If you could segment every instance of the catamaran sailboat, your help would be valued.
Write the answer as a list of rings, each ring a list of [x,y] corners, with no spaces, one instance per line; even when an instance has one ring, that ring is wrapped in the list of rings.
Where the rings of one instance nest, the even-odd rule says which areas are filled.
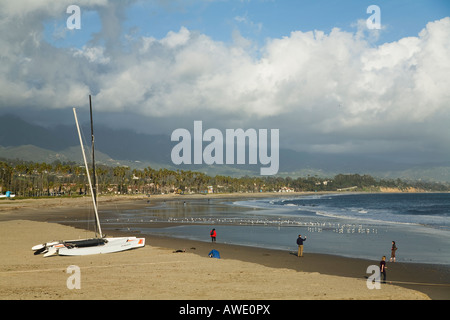
[[[103,237],[97,208],[96,189],[93,188],[84,149],[75,107],[73,109],[74,115],[79,137],[83,157],[93,202],[96,222],[96,228],[95,237],[89,239],[67,240],[53,241],[37,245],[32,247],[35,255],[42,253],[44,253],[44,257],[59,255],[64,256],[85,255],[100,254],[116,252],[143,247],[145,246],[145,238],[138,238],[133,236],[127,237]],[[94,146],[94,142],[92,118],[92,111],[91,96],[89,96],[90,101],[91,123],[91,135],[93,162],[93,168],[94,186],[95,184],[95,169]]]

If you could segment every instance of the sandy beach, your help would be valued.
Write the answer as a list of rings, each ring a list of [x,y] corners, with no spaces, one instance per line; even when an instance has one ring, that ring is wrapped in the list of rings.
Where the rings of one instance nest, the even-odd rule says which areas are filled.
[[[0,250],[2,254],[0,261],[0,300],[78,299],[85,300],[95,299],[205,300],[378,300],[411,300],[450,299],[449,269],[438,266],[413,264],[390,264],[389,278],[393,283],[381,284],[381,289],[369,290],[366,283],[366,267],[379,262],[310,253],[300,259],[290,252],[223,244],[184,240],[166,237],[146,236],[146,244],[144,248],[113,254],[71,257],[58,257],[44,258],[40,255],[32,255],[31,246],[51,240],[92,237],[92,233],[78,227],[53,223],[68,217],[80,216],[89,206],[89,201],[83,198],[65,199],[52,199],[6,200],[0,202]],[[100,197],[100,208],[138,208],[146,205],[146,197]],[[71,275],[66,269],[72,265],[79,266],[81,289],[69,289],[66,282]],[[207,254],[213,247],[221,253],[221,259],[208,258]],[[174,196],[162,196],[156,200],[171,200]],[[119,235],[119,233],[108,230],[107,235]],[[184,248],[187,252],[174,252]]]

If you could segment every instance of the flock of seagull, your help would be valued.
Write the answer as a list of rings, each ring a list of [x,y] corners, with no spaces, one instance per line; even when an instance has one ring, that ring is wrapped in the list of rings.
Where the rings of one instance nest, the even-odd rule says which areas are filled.
[[[134,224],[145,223],[161,223],[192,224],[223,225],[252,226],[274,226],[279,228],[284,227],[306,227],[308,232],[313,233],[320,233],[324,231],[330,231],[341,234],[377,234],[379,229],[360,224],[350,223],[324,222],[314,221],[305,221],[289,219],[276,218],[272,219],[257,217],[259,218],[226,217],[222,218],[212,217],[173,217],[159,218],[154,216],[150,218],[128,218],[106,219],[106,223]]]

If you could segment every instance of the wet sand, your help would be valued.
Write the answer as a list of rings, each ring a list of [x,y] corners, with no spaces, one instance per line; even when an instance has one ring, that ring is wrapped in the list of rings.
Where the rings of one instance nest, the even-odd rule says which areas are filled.
[[[379,262],[361,259],[354,259],[322,254],[305,253],[304,258],[299,258],[292,252],[223,244],[154,236],[146,236],[146,248],[113,254],[79,257],[57,257],[47,258],[32,255],[31,246],[43,242],[61,238],[76,238],[93,236],[83,229],[83,224],[71,223],[70,227],[47,222],[72,220],[76,217],[84,217],[90,200],[78,198],[73,199],[9,200],[0,202],[0,227],[2,238],[9,240],[1,243],[0,275],[1,299],[167,299],[171,300],[246,299],[278,299],[282,300],[311,299],[370,299],[450,299],[450,279],[448,266],[405,263],[388,263],[388,284],[382,284],[380,290],[369,290],[366,285],[367,267]],[[147,197],[100,197],[100,210],[138,209],[148,206]],[[79,266],[82,271],[82,290],[68,290],[65,283],[68,276],[65,269],[71,264]],[[221,253],[221,259],[211,259],[206,256],[213,247]],[[152,197],[152,201],[173,200],[176,196]],[[121,235],[116,229],[103,230],[109,235]],[[98,293],[94,288],[100,284],[106,293]],[[173,253],[179,249],[186,249],[184,253]],[[250,195],[236,195],[246,197]]]

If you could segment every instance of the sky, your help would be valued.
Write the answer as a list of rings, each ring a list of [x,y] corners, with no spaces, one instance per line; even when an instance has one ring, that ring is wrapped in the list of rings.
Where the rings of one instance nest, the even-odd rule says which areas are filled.
[[[446,0],[222,0],[124,1],[102,0],[20,0],[16,1],[0,0],[0,114],[15,113],[30,121],[47,126],[73,122],[71,107],[88,110],[88,94],[92,96],[97,121],[115,128],[127,128],[138,132],[171,134],[177,127],[192,130],[194,121],[201,120],[204,128],[233,129],[280,129],[280,147],[325,154],[363,154],[405,162],[441,162],[450,160],[450,1]],[[80,29],[68,29],[68,21],[74,12],[66,10],[71,4],[80,7]],[[380,28],[369,30],[367,21],[375,12],[366,10],[372,5],[379,6]]]

